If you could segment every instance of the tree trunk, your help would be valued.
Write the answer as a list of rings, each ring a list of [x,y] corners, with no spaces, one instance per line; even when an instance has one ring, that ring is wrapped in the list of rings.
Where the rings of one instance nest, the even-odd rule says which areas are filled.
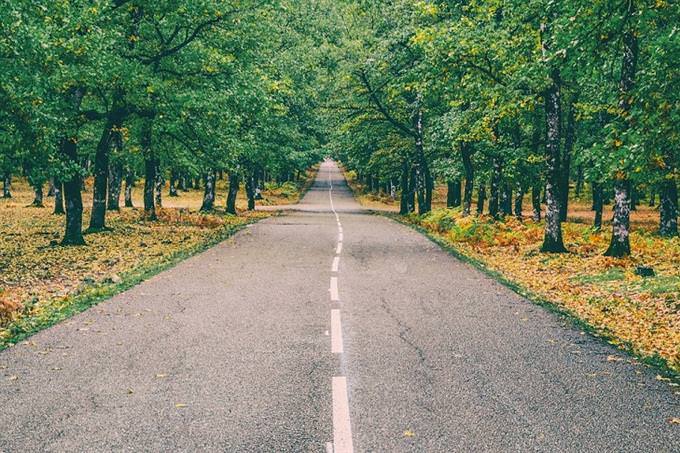
[[[58,215],[62,215],[65,213],[64,206],[63,183],[57,178],[54,178],[53,185],[54,189],[55,205],[54,209],[53,214]]]
[[[82,221],[83,207],[81,190],[82,184],[82,178],[80,172],[80,166],[77,153],[77,140],[74,138],[63,138],[60,147],[61,152],[71,169],[71,173],[68,178],[64,183],[64,195],[66,206],[66,212],[65,233],[61,243],[63,245],[84,245],[85,241],[82,234]]]
[[[461,156],[465,172],[465,183],[463,203],[463,216],[467,216],[470,215],[471,209],[474,186],[474,168],[472,162],[473,149],[471,144],[464,141],[461,145]]]
[[[541,187],[539,184],[535,184],[532,188],[532,213],[533,213],[532,217],[535,222],[540,222],[541,218]]]
[[[491,187],[489,201],[489,214],[494,218],[498,218],[499,216],[500,190],[502,170],[502,165],[500,159],[495,156],[492,160],[492,172],[490,186]]]
[[[525,187],[521,184],[518,184],[518,190],[514,202],[514,213],[516,218],[520,220],[523,218],[523,200],[525,191]]]
[[[173,169],[170,174],[169,195],[171,197],[178,197],[177,185],[178,181],[178,177],[177,172]]]
[[[246,183],[246,191],[248,202],[248,211],[255,211],[255,198],[256,180],[254,172],[252,172],[247,176]],[[299,171],[297,176],[299,180]]]
[[[227,200],[226,211],[227,213],[235,215],[237,214],[236,207],[236,202],[237,196],[239,189],[240,180],[239,176],[237,172],[231,172],[229,175],[229,184]]]
[[[144,195],[144,206],[145,216],[150,220],[157,220],[154,198],[155,183],[157,176],[156,171],[159,164],[158,159],[152,149],[152,120],[147,120],[143,122],[140,141],[144,156],[145,172]]]
[[[559,189],[560,205],[560,220],[563,222],[567,221],[569,194],[570,166],[575,137],[575,99],[569,105],[569,109],[567,115],[567,120],[565,133],[564,146],[561,164],[560,175],[560,185]]]
[[[455,180],[447,182],[447,207],[450,208],[459,207],[461,204],[461,189],[462,187],[460,178]]]
[[[478,216],[484,215],[483,214],[484,210],[484,206],[486,198],[486,187],[483,183],[479,186],[478,193],[477,209],[476,211]]]
[[[580,197],[583,189],[584,182],[583,167],[582,165],[578,165],[577,169],[576,178],[576,182],[575,193],[577,197]]]
[[[614,215],[612,222],[613,229],[612,232],[612,239],[609,247],[604,256],[617,257],[622,257],[630,255],[630,244],[629,240],[630,226],[630,206],[629,185],[628,180],[622,179],[615,182]]]
[[[50,178],[48,181],[48,188],[47,197],[53,197],[55,194],[55,185],[54,178]]]
[[[204,212],[208,212],[214,210],[214,204],[216,196],[215,193],[215,187],[217,175],[215,171],[208,171],[205,177],[205,187],[203,201],[201,206],[200,211]]]
[[[105,229],[106,206],[109,168],[109,157],[113,134],[114,125],[111,121],[107,121],[96,149],[94,167],[93,201],[90,219],[89,230],[94,231]]]
[[[109,180],[107,209],[111,211],[120,211],[120,198],[122,183],[123,166],[119,161],[110,166],[109,173]]]
[[[659,235],[666,237],[673,237],[678,235],[678,193],[676,180],[672,178],[666,178],[662,183],[660,190],[660,220]]]
[[[132,194],[132,190],[134,186],[135,182],[134,173],[128,169],[126,173],[125,180],[125,207],[132,208],[134,207],[133,203]]]
[[[604,198],[602,185],[598,183],[592,183],[592,189],[593,193],[592,198],[593,198],[592,209],[595,213],[594,222],[594,228],[599,231],[602,226],[603,206]]]
[[[563,253],[567,251],[563,244],[560,214],[560,199],[559,195],[560,173],[561,112],[560,85],[560,74],[558,69],[553,69],[551,73],[551,84],[544,93],[546,129],[547,133],[546,142],[546,163],[547,161],[545,194],[546,200],[546,218],[544,240],[541,251],[551,253]]]
[[[43,185],[42,183],[37,183],[33,185],[34,191],[34,199],[32,203],[31,204],[32,207],[44,207],[43,200],[44,200]]]
[[[39,183],[41,184],[35,184],[34,187],[34,199],[31,205],[31,206],[36,207],[44,207],[43,200],[44,200],[43,185],[43,184]]]
[[[185,175],[181,176],[179,183],[179,189],[183,191],[183,192],[187,192],[188,188],[188,179]]]
[[[405,215],[410,212],[409,201],[409,164],[405,159],[402,163],[402,171],[400,181],[401,190],[400,199],[400,215]]]
[[[12,198],[11,191],[11,182],[12,174],[8,172],[4,174],[3,181],[3,198]]]
[[[630,255],[630,243],[629,239],[630,229],[630,182],[624,174],[615,180],[615,191],[614,214],[612,225],[612,236],[610,245],[604,256],[621,257]],[[635,0],[629,0],[627,8],[629,23],[628,27],[623,37],[624,50],[620,82],[620,96],[619,107],[621,112],[624,128],[627,128],[631,106],[631,93],[633,88],[638,56],[638,40],[635,29],[629,24],[633,22],[632,17],[635,13]]]
[[[416,185],[417,187],[416,181],[417,177],[415,168],[411,167],[410,169],[408,189],[408,199],[407,197],[408,205],[408,212],[412,214],[415,210],[416,201]]]
[[[513,211],[512,210],[512,199],[513,201],[512,186],[506,182],[503,187],[501,194],[501,210],[504,215],[512,215]]]
[[[154,187],[155,201],[156,207],[161,208],[162,206],[162,190],[165,183],[163,172],[161,170],[160,165],[160,161],[158,158],[157,160],[156,177],[154,183]]]

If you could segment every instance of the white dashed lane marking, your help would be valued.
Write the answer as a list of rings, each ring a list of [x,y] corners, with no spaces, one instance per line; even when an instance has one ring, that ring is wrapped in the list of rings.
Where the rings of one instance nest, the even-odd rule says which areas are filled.
[[[344,351],[343,345],[342,332],[340,310],[334,308],[331,312],[331,345],[332,353],[337,354],[342,354]]]
[[[338,284],[338,278],[336,277],[331,277],[330,282],[330,293],[331,301],[338,301],[339,299]]]
[[[333,377],[332,384],[333,416],[333,441],[334,453],[353,453],[353,447],[348,398],[346,377],[342,376]]]

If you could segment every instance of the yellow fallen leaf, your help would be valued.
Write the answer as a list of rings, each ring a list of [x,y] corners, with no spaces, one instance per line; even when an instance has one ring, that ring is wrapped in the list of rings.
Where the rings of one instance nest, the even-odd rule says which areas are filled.
[[[175,406],[177,408],[183,408],[187,407],[187,404],[181,403],[176,403]]]
[[[406,437],[411,438],[415,436],[415,434],[414,432],[410,430],[406,430],[403,435]]]
[[[607,361],[610,362],[618,362],[624,360],[618,356],[610,355],[607,357]]]
[[[670,382],[671,380],[670,378],[666,378],[660,375],[656,375],[656,380],[666,382]]]
[[[155,377],[158,378],[163,378],[167,377],[167,374],[156,374]]]
[[[674,417],[667,420],[672,424],[680,424],[680,417]]]

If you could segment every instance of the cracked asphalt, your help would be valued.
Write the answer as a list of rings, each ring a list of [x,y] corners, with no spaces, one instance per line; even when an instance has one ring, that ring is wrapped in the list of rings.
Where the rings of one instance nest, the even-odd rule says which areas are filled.
[[[52,451],[324,451],[333,438],[331,377],[346,375],[354,450],[379,452],[522,451],[680,451],[680,427],[667,422],[680,414],[677,390],[656,379],[657,372],[571,326],[567,321],[528,301],[455,258],[418,233],[385,218],[368,214],[354,201],[336,164],[327,161],[303,202],[284,215],[263,221],[140,285],[0,353],[0,452]],[[334,356],[330,351],[329,281],[336,242],[336,220],[329,207],[329,174],[333,184],[333,200],[344,229],[344,245],[338,275],[344,353]],[[607,361],[612,354],[624,360]]]

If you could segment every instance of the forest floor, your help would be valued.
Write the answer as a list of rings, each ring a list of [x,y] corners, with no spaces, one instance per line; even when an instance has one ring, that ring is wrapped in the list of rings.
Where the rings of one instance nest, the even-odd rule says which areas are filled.
[[[564,241],[570,253],[554,255],[539,253],[543,237],[543,224],[509,217],[502,221],[495,221],[485,216],[463,218],[459,209],[446,209],[446,187],[438,187],[434,196],[434,211],[426,216],[397,216],[398,200],[392,201],[389,196],[369,195],[350,173],[347,178],[361,205],[377,211],[382,211],[400,221],[420,229],[441,244],[502,280],[519,292],[537,301],[548,304],[584,322],[584,328],[592,328],[594,334],[604,337],[611,343],[630,351],[650,362],[680,373],[680,253],[680,238],[664,239],[655,234],[659,211],[643,205],[632,213],[631,258],[616,259],[603,256],[611,236],[608,221],[611,217],[610,208],[604,212],[605,225],[600,233],[591,228],[593,215],[586,200],[572,200],[567,223],[563,224]],[[636,275],[636,268],[643,265],[653,267],[656,276],[644,278]],[[524,214],[525,219],[531,219],[531,211]],[[528,199],[524,206],[531,206]]]
[[[164,189],[163,208],[158,209],[158,221],[148,222],[140,208],[123,208],[118,212],[107,212],[107,231],[84,235],[88,246],[76,247],[63,247],[59,245],[63,232],[64,217],[53,215],[54,198],[45,197],[43,208],[28,207],[33,200],[33,193],[26,181],[18,179],[13,182],[11,199],[0,199],[0,349],[21,339],[31,333],[53,324],[147,278],[179,261],[224,239],[248,224],[276,214],[275,210],[246,212],[247,202],[242,189],[237,200],[238,216],[226,215],[223,208],[226,203],[226,181],[217,181],[216,211],[212,213],[199,213],[204,190],[179,191],[179,197],[167,197],[168,187]],[[310,170],[300,182],[266,186],[258,205],[282,205],[296,203],[315,176],[316,170]],[[87,181],[83,197],[85,209],[83,219],[85,229],[88,225],[92,198],[91,181]],[[142,181],[132,193],[135,207],[142,206]]]

